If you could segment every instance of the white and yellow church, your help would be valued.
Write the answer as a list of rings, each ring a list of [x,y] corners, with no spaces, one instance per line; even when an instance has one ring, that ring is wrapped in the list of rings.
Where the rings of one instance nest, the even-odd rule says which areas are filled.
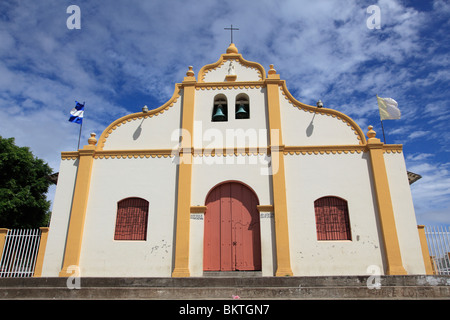
[[[296,100],[272,65],[267,72],[261,64],[245,60],[233,42],[217,62],[203,66],[196,75],[190,66],[183,81],[177,84],[171,99],[158,108],[126,115],[110,124],[99,137],[92,133],[87,145],[77,151],[62,152],[60,169],[42,272],[45,277],[71,277],[75,266],[83,277],[201,277],[210,272],[229,272],[260,271],[262,276],[300,276],[367,275],[368,266],[378,266],[382,275],[425,274],[427,256],[423,255],[403,153],[401,145],[386,145],[379,140],[371,126],[364,131],[347,115],[320,105],[310,106]]]

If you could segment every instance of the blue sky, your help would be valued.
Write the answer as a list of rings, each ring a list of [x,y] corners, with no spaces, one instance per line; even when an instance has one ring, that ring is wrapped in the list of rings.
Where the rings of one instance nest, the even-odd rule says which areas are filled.
[[[382,139],[376,96],[395,98],[402,113],[402,119],[384,121],[387,143],[403,143],[407,170],[420,174],[423,178],[411,186],[418,223],[429,225],[450,225],[450,168],[448,123],[450,118],[450,54],[450,2],[441,0],[427,1],[375,0],[365,1],[240,0],[226,1],[196,0],[128,1],[1,0],[0,8],[0,136],[15,137],[17,145],[30,147],[34,154],[48,162],[55,172],[59,170],[60,152],[76,150],[79,126],[67,121],[75,100],[86,102],[82,141],[86,142],[90,132],[100,134],[109,123],[126,114],[140,111],[143,105],[155,108],[167,101],[173,93],[174,84],[182,81],[188,66],[193,65],[195,73],[204,65],[217,61],[230,42],[230,34],[223,29],[231,24],[240,29],[234,33],[234,42],[245,59],[261,63],[267,69],[272,63],[297,100],[313,105],[320,98],[326,107],[336,109],[351,116],[364,130],[371,124]],[[81,29],[67,29],[66,22],[70,15],[65,10],[73,3],[81,8]],[[366,23],[371,16],[366,10],[371,4],[380,7],[381,29],[369,29]],[[53,199],[54,186],[48,196]]]

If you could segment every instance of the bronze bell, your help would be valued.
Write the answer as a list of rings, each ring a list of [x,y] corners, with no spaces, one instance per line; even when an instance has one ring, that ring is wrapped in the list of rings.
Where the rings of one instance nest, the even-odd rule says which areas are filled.
[[[223,112],[223,108],[221,104],[220,103],[217,107],[216,111],[212,118],[213,121],[226,121],[226,116]]]
[[[236,117],[237,119],[241,119],[248,118],[248,114],[243,104],[240,104],[238,110],[236,112]]]

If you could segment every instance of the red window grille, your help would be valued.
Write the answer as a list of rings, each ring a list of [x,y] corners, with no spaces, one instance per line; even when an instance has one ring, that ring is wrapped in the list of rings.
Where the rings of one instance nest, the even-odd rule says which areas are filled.
[[[347,201],[337,197],[333,197],[325,197],[318,199],[314,202],[316,222],[317,238],[319,240],[351,240],[351,236]]]
[[[148,214],[149,202],[140,198],[128,198],[118,202],[118,206],[114,240],[146,240],[147,230]]]

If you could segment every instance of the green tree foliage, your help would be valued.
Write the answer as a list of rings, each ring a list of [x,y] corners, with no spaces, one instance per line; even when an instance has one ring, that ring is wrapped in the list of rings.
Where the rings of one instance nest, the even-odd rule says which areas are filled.
[[[36,228],[48,225],[50,202],[46,198],[46,194],[51,183],[48,177],[52,172],[52,169],[42,160],[34,156],[30,151],[28,147],[19,147],[15,145],[14,138],[5,139],[0,136],[0,227],[7,228]]]

